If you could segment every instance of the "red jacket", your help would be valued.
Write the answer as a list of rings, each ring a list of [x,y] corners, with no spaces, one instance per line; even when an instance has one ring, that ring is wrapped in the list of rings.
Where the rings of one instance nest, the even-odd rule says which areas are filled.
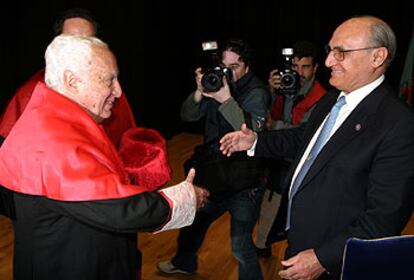
[[[292,111],[292,124],[295,125],[301,122],[302,119],[308,110],[312,108],[312,107],[326,92],[325,88],[317,81],[315,80],[312,88],[305,98],[295,105]],[[283,95],[276,96],[276,98],[272,106],[271,111],[271,116],[273,120],[281,120],[284,106],[284,102],[285,100]]]

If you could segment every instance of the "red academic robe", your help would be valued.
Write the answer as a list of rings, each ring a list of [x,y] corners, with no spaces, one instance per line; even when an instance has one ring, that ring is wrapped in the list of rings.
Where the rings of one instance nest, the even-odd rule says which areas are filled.
[[[26,109],[4,142],[0,151],[0,184],[14,191],[32,195],[42,195],[56,200],[73,201],[94,200],[127,197],[147,190],[129,184],[128,177],[119,158],[116,150],[109,140],[101,126],[97,125],[88,113],[76,103],[46,87],[45,83],[39,82]]]
[[[0,184],[11,190],[15,191],[16,217],[14,221],[15,239],[14,279],[99,279],[128,280],[137,279],[139,268],[139,254],[136,235],[136,231],[153,231],[162,227],[171,218],[170,201],[158,192],[147,192],[144,187],[129,184],[128,176],[124,171],[116,150],[101,127],[90,117],[88,113],[71,100],[46,87],[45,83],[39,83],[35,89],[26,109],[10,132],[0,149]]]
[[[39,81],[44,81],[45,68],[40,70],[16,91],[16,93],[9,102],[6,108],[0,118],[0,135],[6,138],[10,131],[25,109],[31,97],[35,87]],[[125,94],[122,94],[120,98],[117,101],[112,109],[112,116],[102,123],[103,127],[114,145],[118,147],[122,134],[129,129],[136,127],[134,116],[131,109]]]
[[[101,124],[103,128],[111,141],[120,152],[121,159],[123,160],[125,168],[130,178],[135,184],[139,184],[151,190],[157,189],[171,179],[171,170],[168,163],[167,158],[166,142],[158,132],[152,129],[136,128],[135,119],[125,94],[122,94],[112,109],[112,115]],[[45,69],[41,69],[30,79],[18,89],[16,93],[10,101],[0,118],[0,135],[6,138],[15,124],[22,114],[26,107],[38,82],[44,82]]]

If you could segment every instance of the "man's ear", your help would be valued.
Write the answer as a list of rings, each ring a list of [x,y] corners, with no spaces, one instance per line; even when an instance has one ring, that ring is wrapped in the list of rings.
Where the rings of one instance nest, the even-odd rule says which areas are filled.
[[[385,61],[388,55],[388,51],[385,47],[381,47],[379,48],[374,50],[373,58],[372,62],[374,67],[379,67],[384,64]]]
[[[77,93],[78,89],[78,85],[81,80],[80,79],[75,73],[70,70],[65,70],[64,73],[64,81],[65,86],[70,92]]]

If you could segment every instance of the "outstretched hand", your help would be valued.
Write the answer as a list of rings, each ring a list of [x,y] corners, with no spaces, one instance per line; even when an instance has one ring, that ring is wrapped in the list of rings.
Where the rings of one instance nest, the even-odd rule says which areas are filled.
[[[195,176],[195,169],[193,168],[191,168],[187,175],[186,182],[191,184],[193,186],[195,194],[196,194],[196,201],[197,209],[198,209],[204,206],[208,198],[209,194],[208,190],[195,186],[193,183]]]
[[[258,135],[251,129],[247,128],[246,124],[242,124],[241,129],[242,130],[229,133],[222,137],[220,141],[220,149],[224,155],[230,156],[233,152],[244,151],[249,150],[253,145]]]

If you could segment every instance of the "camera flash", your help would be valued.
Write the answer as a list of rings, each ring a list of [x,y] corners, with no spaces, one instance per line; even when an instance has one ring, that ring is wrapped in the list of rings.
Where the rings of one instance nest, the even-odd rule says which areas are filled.
[[[293,48],[283,48],[282,51],[282,55],[286,56],[290,56],[294,54],[294,52]]]
[[[203,51],[216,50],[218,49],[218,45],[216,41],[207,41],[202,43],[202,47]]]

